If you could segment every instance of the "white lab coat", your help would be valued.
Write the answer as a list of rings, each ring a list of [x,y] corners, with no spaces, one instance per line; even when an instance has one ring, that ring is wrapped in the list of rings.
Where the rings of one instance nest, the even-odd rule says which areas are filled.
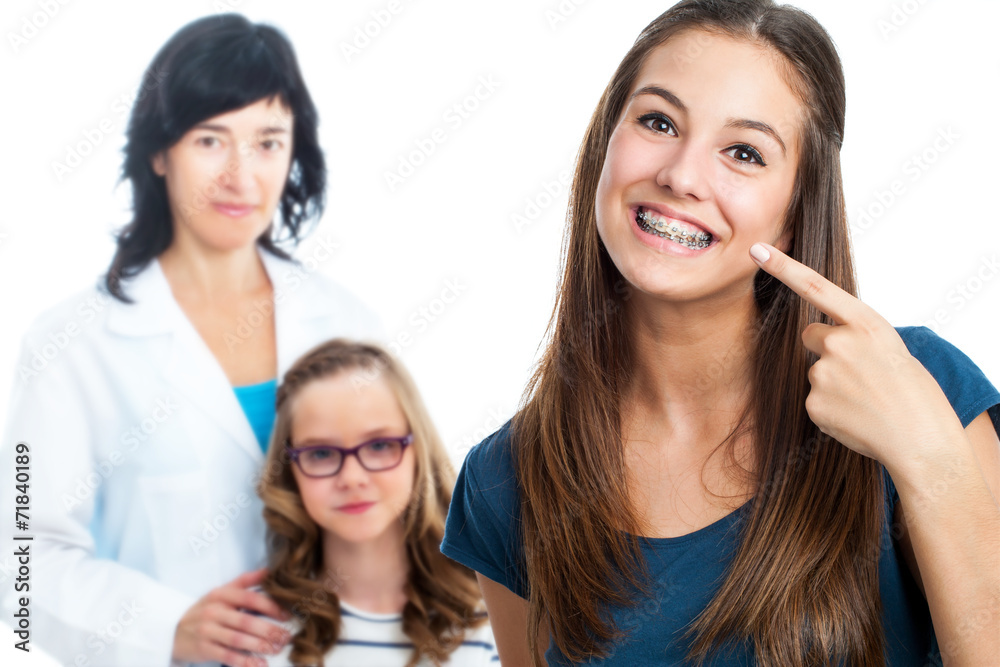
[[[173,297],[157,260],[125,286],[135,304],[124,304],[92,288],[42,314],[26,336],[16,373],[4,439],[0,446],[0,544],[0,605],[9,623],[18,598],[29,596],[31,642],[67,665],[169,666],[175,629],[182,614],[205,592],[265,563],[265,530],[255,486],[264,455],[223,371]],[[354,296],[317,272],[260,252],[275,292],[275,304],[259,303],[261,313],[274,306],[279,378],[302,353],[324,340],[337,336],[383,341],[382,324]],[[15,443],[24,441],[30,448],[30,489],[29,530],[15,531]],[[30,592],[15,592],[16,563],[11,545],[30,544]],[[231,343],[237,346],[262,319],[252,313],[233,326]],[[11,533],[34,536],[33,542],[14,542]]]

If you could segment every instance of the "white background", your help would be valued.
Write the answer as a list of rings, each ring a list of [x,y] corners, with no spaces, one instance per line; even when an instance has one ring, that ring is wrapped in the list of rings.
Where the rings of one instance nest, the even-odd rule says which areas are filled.
[[[44,15],[45,0],[5,0],[0,20],[5,145],[0,170],[4,214],[0,219],[0,406],[7,406],[19,340],[36,314],[99,278],[113,254],[111,233],[128,220],[128,190],[117,186],[127,111],[143,71],[159,47],[181,26],[195,18],[231,8],[279,27],[291,38],[321,117],[320,136],[331,173],[327,213],[312,237],[331,237],[340,248],[320,269],[348,287],[378,312],[415,377],[455,461],[513,412],[537,354],[553,304],[566,195],[559,173],[568,171],[591,114],[611,74],[641,29],[671,3],[643,1],[509,0],[500,4],[449,0],[400,0],[391,14],[388,1],[322,3],[293,0],[181,0],[168,3],[51,1],[53,16]],[[863,299],[895,325],[928,324],[972,357],[995,383],[1000,382],[1000,351],[996,346],[1000,276],[989,263],[1000,255],[1000,228],[995,201],[1000,154],[995,141],[1000,57],[993,47],[1000,5],[992,0],[803,0],[793,3],[812,13],[831,33],[843,59],[848,87],[848,122],[842,158]],[[404,182],[391,190],[385,177],[439,127],[447,136]],[[68,173],[57,177],[53,166],[100,131],[102,122],[113,129]],[[452,107],[474,94],[481,78],[498,84],[458,125]],[[448,280],[464,287],[455,301],[438,310]],[[958,137],[942,152],[934,148],[935,137],[947,130]],[[367,26],[371,36],[350,56],[344,52]],[[10,650],[12,634],[1,628],[0,662]],[[927,151],[934,162],[921,171],[911,160]],[[17,664],[43,664],[16,653]],[[307,258],[313,249],[307,242],[296,254]],[[427,323],[420,308],[440,312]],[[897,179],[898,197],[886,194]]]

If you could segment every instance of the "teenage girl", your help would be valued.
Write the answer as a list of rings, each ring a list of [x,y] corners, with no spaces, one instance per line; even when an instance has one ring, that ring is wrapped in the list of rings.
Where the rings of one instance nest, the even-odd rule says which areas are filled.
[[[894,328],[857,297],[839,165],[845,125],[845,83],[830,35],[802,10],[764,0],[689,0],[677,4],[645,28],[612,77],[584,136],[570,197],[564,270],[547,350],[512,422],[470,452],[456,486],[443,551],[478,572],[504,665],[569,664],[855,665],[994,664],[1000,652],[997,602],[1000,597],[1000,394],[965,355],[924,327]]]

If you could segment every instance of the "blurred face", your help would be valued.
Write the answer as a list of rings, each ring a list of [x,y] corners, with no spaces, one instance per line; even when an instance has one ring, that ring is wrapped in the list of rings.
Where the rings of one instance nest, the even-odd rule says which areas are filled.
[[[347,456],[336,476],[309,478],[293,463],[292,468],[306,511],[326,534],[324,539],[356,544],[377,540],[394,530],[401,538],[404,531],[400,518],[410,499],[414,487],[415,459],[413,445],[405,448],[401,462],[393,468],[376,472],[367,471],[355,456]],[[333,376],[313,381],[302,388],[292,403],[291,446],[331,445],[350,449],[380,436],[403,437],[409,433],[409,424],[390,386],[380,375],[374,381],[352,383],[352,369]]]
[[[794,188],[802,107],[783,78],[777,54],[749,43],[698,31],[686,31],[651,52],[640,71],[622,115],[610,139],[597,193],[597,223],[599,235],[618,269],[629,283],[643,293],[677,301],[688,301],[728,292],[736,296],[750,291],[757,268],[748,255],[749,246],[761,240],[785,250],[788,239],[779,239],[781,223]]]
[[[251,245],[270,225],[287,180],[291,162],[293,120],[290,111],[276,98],[260,100],[246,107],[210,118],[194,126],[174,145],[152,158],[153,170],[165,179],[173,219],[175,238],[182,242],[191,242],[213,251],[230,251]]]

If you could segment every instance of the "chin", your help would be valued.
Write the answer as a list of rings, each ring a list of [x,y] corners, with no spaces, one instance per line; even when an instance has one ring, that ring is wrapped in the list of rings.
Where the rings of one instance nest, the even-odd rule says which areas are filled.
[[[252,236],[242,235],[238,237],[228,236],[224,238],[219,238],[205,239],[203,245],[218,253],[226,253],[235,252],[249,248],[255,245],[260,234]]]
[[[384,529],[382,532],[366,530],[364,531],[345,531],[338,534],[339,539],[346,543],[354,545],[362,545],[377,541],[385,533]]]

